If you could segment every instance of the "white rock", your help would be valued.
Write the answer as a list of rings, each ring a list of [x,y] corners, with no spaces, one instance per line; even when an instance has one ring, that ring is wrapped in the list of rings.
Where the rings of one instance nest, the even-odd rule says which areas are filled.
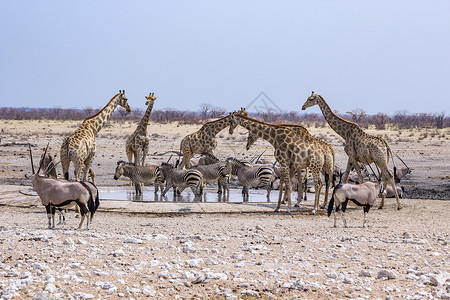
[[[115,257],[120,256],[124,256],[125,254],[124,250],[121,248],[119,248],[110,253],[110,255],[113,255]]]
[[[105,276],[110,275],[106,272],[104,272],[99,270],[95,270],[91,272],[93,273],[93,274],[97,276]]]
[[[326,275],[328,278],[335,279],[337,278],[337,273],[334,271],[326,273]]]
[[[396,279],[397,277],[397,275],[392,271],[387,270],[383,269],[378,272],[377,278],[380,279]]]
[[[354,282],[354,280],[352,278],[348,277],[344,277],[343,282],[343,283],[348,284],[353,284]]]
[[[89,243],[85,240],[80,238],[78,239],[77,240],[77,244],[80,244],[85,245]]]
[[[184,271],[181,276],[182,279],[186,279],[193,278],[195,276],[193,272],[189,271]]]
[[[364,269],[359,272],[359,277],[372,277],[371,273],[369,272],[371,271],[365,270]]]
[[[156,294],[156,292],[152,286],[144,286],[142,290],[142,294],[148,296],[154,297]]]
[[[256,291],[248,289],[241,291],[241,295],[242,294],[249,296],[255,297],[259,297],[259,293]]]
[[[206,281],[206,276],[204,274],[200,274],[202,275],[199,275],[196,279],[192,281],[192,284],[197,284],[202,283]]]
[[[70,263],[68,266],[68,267],[73,269],[78,268],[80,267],[80,263]]]
[[[45,270],[49,269],[46,265],[39,263],[32,263],[30,266],[30,268],[40,270]]]
[[[94,295],[86,293],[80,292],[75,292],[71,294],[72,297],[76,299],[94,299]]]
[[[31,278],[32,276],[31,272],[30,272],[27,271],[23,273],[20,277],[20,279],[24,279]]]
[[[66,245],[75,245],[75,243],[72,238],[68,238],[64,240],[63,244]]]
[[[56,286],[53,284],[52,283],[48,283],[45,288],[44,290],[52,294],[56,291]]]
[[[143,240],[137,238],[133,238],[129,237],[130,238],[126,238],[124,241],[124,243],[137,244],[143,244]]]
[[[433,286],[440,286],[444,285],[447,279],[447,276],[443,273],[435,274],[437,273],[430,273],[426,275],[429,279],[429,284]]]
[[[189,267],[200,268],[200,267],[203,263],[203,259],[199,258],[201,259],[195,259],[187,260],[186,263]]]
[[[228,279],[228,276],[226,274],[222,273],[217,273],[207,272],[206,274],[206,278],[210,279],[223,280],[224,280],[224,281]]]
[[[156,260],[151,260],[150,262],[150,266],[154,267],[159,265],[160,263],[160,261]]]

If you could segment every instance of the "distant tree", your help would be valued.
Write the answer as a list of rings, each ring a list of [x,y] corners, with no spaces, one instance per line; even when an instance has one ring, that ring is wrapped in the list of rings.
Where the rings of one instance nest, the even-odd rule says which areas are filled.
[[[435,124],[436,122],[436,126],[438,129],[442,129],[444,124],[445,114],[446,113],[442,113],[440,114],[436,114],[435,118],[436,118]]]
[[[346,113],[351,116],[353,122],[357,123],[357,124],[366,116],[366,112],[363,110],[358,108]]]
[[[204,119],[208,118],[208,114],[213,107],[211,104],[206,103],[202,103],[201,105],[200,103],[200,110],[202,115]]]
[[[213,107],[210,109],[210,113],[209,113],[211,118],[217,118],[225,114],[225,109],[218,107]]]

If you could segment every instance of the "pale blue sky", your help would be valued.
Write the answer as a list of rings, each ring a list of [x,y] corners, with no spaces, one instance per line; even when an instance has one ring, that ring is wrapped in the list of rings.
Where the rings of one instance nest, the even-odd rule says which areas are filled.
[[[281,109],[287,111],[300,111],[303,103],[313,90],[323,96],[333,110],[345,112],[359,107],[371,114],[381,113],[393,114],[397,111],[441,113],[450,111],[450,1],[216,1],[0,1],[0,106],[23,107],[103,107],[119,89],[125,89],[131,107],[144,108],[145,97],[151,91],[159,96],[154,109],[171,108],[198,111],[201,103],[208,103],[231,111],[247,105],[263,90]],[[306,112],[319,112],[317,107]]]

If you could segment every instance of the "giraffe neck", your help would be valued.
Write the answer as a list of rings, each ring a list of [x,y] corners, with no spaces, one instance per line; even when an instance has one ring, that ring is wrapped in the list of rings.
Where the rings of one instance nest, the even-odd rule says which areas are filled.
[[[229,125],[228,116],[226,116],[214,121],[211,121],[204,124],[201,129],[204,133],[209,134],[213,136],[215,136],[221,131]]]
[[[144,133],[144,135],[147,135],[147,127],[150,117],[153,107],[155,100],[151,100],[145,112],[145,113],[137,127],[136,131]]]
[[[92,130],[94,134],[97,134],[109,120],[111,116],[118,104],[119,94],[117,94],[117,95],[113,97],[105,107],[96,114],[93,116],[89,117],[83,121],[82,126],[86,128],[90,128]]]
[[[347,121],[334,114],[328,105],[322,97],[319,98],[318,104],[321,110],[324,117],[332,129],[338,134],[346,140],[349,138],[350,134],[359,128],[357,124]]]
[[[278,144],[275,136],[279,133],[286,130],[284,128],[261,122],[255,120],[251,120],[248,118],[244,118],[236,115],[238,125],[239,125],[245,128],[255,135],[269,142],[276,149]]]

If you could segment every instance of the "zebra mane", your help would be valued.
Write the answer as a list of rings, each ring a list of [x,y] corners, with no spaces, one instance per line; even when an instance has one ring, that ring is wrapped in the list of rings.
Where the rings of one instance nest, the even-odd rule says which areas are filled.
[[[123,161],[124,160],[121,160],[117,162],[117,165],[121,165],[119,164],[131,166],[136,166],[135,163]]]
[[[173,165],[169,163],[163,162],[162,161],[161,166],[171,166],[169,167],[173,168]]]
[[[242,166],[246,166],[247,165],[243,162],[235,158],[231,157],[230,157],[225,161],[232,161]]]

